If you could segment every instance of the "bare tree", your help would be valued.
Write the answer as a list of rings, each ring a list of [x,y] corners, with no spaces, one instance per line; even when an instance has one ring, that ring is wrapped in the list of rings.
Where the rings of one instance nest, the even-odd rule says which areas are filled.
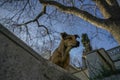
[[[104,29],[108,31],[114,36],[116,40],[120,43],[120,35],[119,37],[120,33],[120,14],[119,16],[120,12],[120,7],[117,1],[118,0],[92,0],[97,6],[102,14],[104,18],[99,18],[93,15],[89,12],[82,10],[81,9],[76,7],[77,6],[65,6],[67,5],[60,3],[62,2],[55,0],[57,1],[53,0],[55,1],[51,0],[39,0],[39,2],[45,6],[52,6],[63,12],[70,14],[72,14],[79,17],[84,20],[100,28]],[[75,0],[70,0],[73,1]]]
[[[34,49],[39,53],[41,54],[44,53],[49,52],[50,55],[50,52],[54,47],[55,44],[52,43],[57,41],[53,38],[57,37],[57,36],[53,34],[56,33],[59,34],[56,32],[53,31],[55,30],[51,30],[50,25],[49,26],[44,24],[44,25],[41,23],[40,22],[41,17],[45,14],[46,14],[46,6],[39,5],[38,0],[1,0],[0,3],[0,7],[6,10],[11,13],[13,14],[9,14],[4,17],[0,17],[0,22],[4,25],[10,30],[13,32],[24,41],[30,46]],[[36,9],[41,9],[38,11],[36,11]],[[47,14],[48,16],[45,18],[49,18],[49,15]],[[8,13],[3,12],[5,13],[3,15]],[[45,19],[44,22],[46,21]],[[43,45],[45,46],[42,46]]]
[[[31,32],[29,28],[29,26],[33,25],[38,27],[33,27],[38,29],[42,28],[44,30],[42,30],[43,32],[39,31],[41,35],[37,35],[36,38],[38,38],[38,36],[43,38],[47,38],[44,36],[49,35],[50,38],[52,33],[53,35],[54,31],[54,30],[49,29],[51,28],[49,27],[53,25],[51,21],[52,20],[56,20],[62,22],[69,22],[71,18],[71,22],[73,21],[71,16],[75,17],[75,16],[88,22],[99,28],[105,29],[106,30],[112,34],[116,40],[120,43],[120,35],[119,37],[120,31],[120,26],[119,28],[120,22],[120,7],[117,1],[118,0],[1,0],[0,2],[0,6],[5,9],[6,9],[14,14],[13,15],[9,15],[9,17],[0,20],[5,22],[2,23],[10,24],[14,31],[16,28],[16,27],[20,29],[21,30],[25,29],[27,31],[26,33],[30,40],[36,41],[34,40],[36,39],[31,38]],[[42,23],[44,22],[48,22],[49,19],[49,25],[47,24]],[[99,17],[98,15],[99,13]],[[52,40],[54,40],[53,38]]]

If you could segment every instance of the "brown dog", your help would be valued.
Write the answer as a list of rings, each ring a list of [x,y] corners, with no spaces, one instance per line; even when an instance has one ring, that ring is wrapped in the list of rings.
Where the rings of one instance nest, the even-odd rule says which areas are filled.
[[[70,56],[69,53],[71,49],[79,46],[79,42],[75,39],[80,36],[76,35],[70,35],[64,32],[65,33],[61,33],[61,35],[62,39],[58,48],[54,51],[52,56],[50,57],[50,61],[51,61],[56,64],[65,69],[69,69],[68,68],[70,60]]]

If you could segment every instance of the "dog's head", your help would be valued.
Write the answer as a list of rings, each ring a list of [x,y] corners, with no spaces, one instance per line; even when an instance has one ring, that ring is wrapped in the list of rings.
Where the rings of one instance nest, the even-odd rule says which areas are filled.
[[[65,33],[61,33],[62,41],[63,41],[65,46],[68,47],[74,48],[75,47],[79,47],[79,43],[80,45],[79,41],[75,40],[80,37],[77,35],[70,35],[64,32]]]

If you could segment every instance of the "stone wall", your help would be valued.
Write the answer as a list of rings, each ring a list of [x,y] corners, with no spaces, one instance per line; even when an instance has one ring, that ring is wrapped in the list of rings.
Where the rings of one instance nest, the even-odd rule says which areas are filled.
[[[59,67],[55,65],[44,59],[33,50],[24,43],[10,32],[1,25],[0,26],[0,80],[80,80],[71,74],[65,71]]]
[[[102,48],[97,50],[95,50],[91,52],[86,55],[86,59],[85,63],[87,66],[89,78],[94,80],[95,79],[100,80],[98,79],[102,80],[100,79],[109,80],[115,80],[119,79],[114,77],[118,77],[118,76],[120,73],[120,63],[119,59],[120,61],[119,54],[120,56],[119,51],[119,49],[118,48],[120,48],[120,47],[116,47],[116,48],[114,48],[110,50],[106,51]],[[115,55],[113,57],[113,54],[117,54]],[[117,49],[117,53],[116,51]]]
[[[109,50],[107,50],[108,55],[110,56],[114,63],[116,67],[116,69],[120,69],[120,46],[118,46]]]

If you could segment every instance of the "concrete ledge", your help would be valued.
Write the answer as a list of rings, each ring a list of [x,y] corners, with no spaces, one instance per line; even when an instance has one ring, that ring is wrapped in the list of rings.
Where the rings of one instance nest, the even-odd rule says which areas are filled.
[[[22,41],[11,33],[11,32],[6,29],[1,25],[0,26],[0,80],[80,80],[71,74],[65,71],[61,68],[44,59],[33,50],[29,47]]]
[[[0,33],[7,37],[8,39],[9,37],[9,41],[10,40],[19,46],[23,49],[25,50],[30,54],[35,57],[37,58],[35,59],[39,59],[38,60],[42,58],[40,55],[31,48],[21,40],[8,30],[5,28],[0,24]]]

